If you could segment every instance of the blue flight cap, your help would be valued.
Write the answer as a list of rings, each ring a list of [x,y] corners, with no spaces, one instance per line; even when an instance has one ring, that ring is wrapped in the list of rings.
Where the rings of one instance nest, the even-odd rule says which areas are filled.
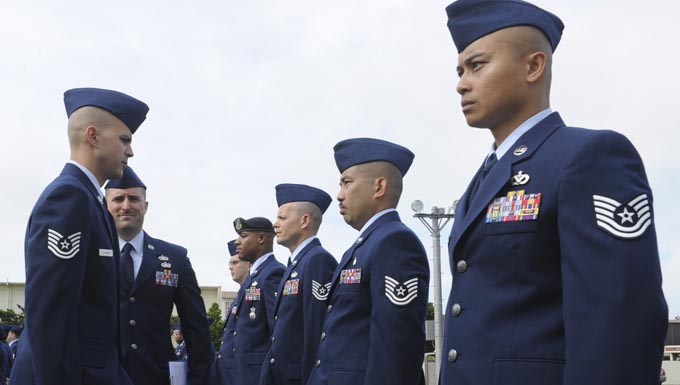
[[[76,88],[68,90],[64,93],[64,102],[67,114],[69,118],[73,112],[82,107],[87,106],[94,106],[106,110],[122,121],[130,130],[133,135],[145,119],[149,108],[145,103],[130,96],[123,93],[111,90],[94,88]]]
[[[482,37],[502,29],[515,26],[532,26],[542,31],[549,41],[554,52],[559,44],[564,26],[563,22],[555,15],[527,2],[519,0],[458,0],[451,4],[446,9],[448,20],[447,24],[459,54],[463,51],[468,45]]]
[[[329,194],[322,190],[317,188],[301,184],[280,184],[275,187],[277,203],[279,207],[286,203],[304,201],[310,202],[318,206],[323,215],[332,201],[332,199]]]
[[[21,332],[22,334],[23,328],[20,326],[13,325],[10,327],[10,331],[12,331],[16,336],[20,336]]]
[[[182,330],[181,325],[181,323],[175,323],[171,325],[171,329],[174,331],[175,330],[180,330],[180,331]]]
[[[348,168],[360,164],[377,161],[385,161],[391,163],[397,167],[404,176],[412,164],[415,155],[411,151],[404,147],[384,140],[369,138],[355,138],[341,141],[334,146],[334,154],[336,165],[341,173]]]
[[[114,188],[119,189],[123,189],[139,187],[146,189],[147,188],[130,166],[125,166],[122,178],[113,180],[109,180],[104,189]]]
[[[252,231],[269,232],[273,233],[275,232],[271,221],[266,218],[262,217],[256,217],[248,219],[247,220],[239,217],[235,219],[233,223],[235,231],[239,234],[244,231]]]
[[[237,255],[237,247],[235,241],[237,240],[232,240],[228,242],[228,249],[231,257],[232,256]]]

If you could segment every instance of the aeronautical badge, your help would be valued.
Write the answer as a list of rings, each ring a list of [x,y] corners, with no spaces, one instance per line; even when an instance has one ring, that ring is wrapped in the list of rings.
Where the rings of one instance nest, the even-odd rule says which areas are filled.
[[[171,268],[171,264],[167,262],[162,262],[161,265],[163,268],[167,269]]]
[[[385,294],[389,301],[398,306],[403,306],[408,304],[418,297],[418,278],[413,278],[401,283],[394,279],[388,276],[385,276]]]
[[[164,255],[160,255],[159,257],[158,255],[158,259],[161,261],[168,261],[169,259],[168,257]]]
[[[61,259],[71,259],[79,252],[80,248],[81,231],[68,236],[64,236],[52,229],[48,229],[48,237],[47,248],[57,257]]]
[[[324,285],[321,284],[314,280],[312,280],[312,293],[314,297],[315,298],[320,301],[325,301],[327,300],[331,284],[330,282]]]
[[[643,193],[635,197],[627,203],[623,204],[611,198],[599,195],[593,195],[596,223],[599,228],[612,235],[620,238],[631,239],[641,236],[652,223],[651,214],[647,194]]]

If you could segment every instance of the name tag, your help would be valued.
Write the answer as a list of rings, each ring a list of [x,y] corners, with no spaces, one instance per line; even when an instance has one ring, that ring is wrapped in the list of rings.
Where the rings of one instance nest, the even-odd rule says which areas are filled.
[[[111,249],[99,249],[99,256],[106,257],[113,257],[113,250]]]

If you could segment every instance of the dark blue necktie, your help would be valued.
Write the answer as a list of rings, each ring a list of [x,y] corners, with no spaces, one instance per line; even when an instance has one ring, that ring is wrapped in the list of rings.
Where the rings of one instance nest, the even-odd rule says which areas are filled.
[[[132,288],[134,281],[134,268],[133,261],[131,255],[131,251],[133,247],[131,243],[126,243],[123,248],[121,255],[122,263],[122,276],[124,282],[128,288]]]
[[[479,173],[468,196],[468,208],[470,203],[474,198],[477,192],[483,181],[488,174],[490,170],[497,162],[496,152],[491,153],[485,160],[482,169]]]

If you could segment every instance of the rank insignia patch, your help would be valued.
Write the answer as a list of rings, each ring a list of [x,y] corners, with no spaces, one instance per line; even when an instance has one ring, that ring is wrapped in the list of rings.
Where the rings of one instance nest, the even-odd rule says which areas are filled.
[[[312,280],[312,293],[315,298],[320,301],[324,301],[327,300],[331,284],[330,282],[324,285],[321,284],[314,280]]]
[[[57,257],[61,259],[71,259],[80,251],[80,245],[81,231],[68,236],[64,236],[52,229],[48,229],[48,237],[47,248]]]
[[[284,296],[289,295],[295,295],[299,294],[299,279],[291,279],[293,280],[289,280],[285,281],[285,284],[283,290],[283,294]]]
[[[623,204],[613,199],[599,195],[593,195],[596,223],[599,228],[614,236],[626,239],[632,239],[641,236],[652,223],[651,214],[647,194],[643,193],[635,197],[627,203]]]
[[[486,218],[486,223],[491,223],[517,221],[523,221],[536,220],[538,217],[541,199],[541,193],[525,194],[523,189],[518,191],[509,191],[507,196],[494,199],[492,203],[488,206]]]
[[[168,286],[173,287],[177,287],[178,283],[178,274],[174,273],[170,270],[165,270],[161,271],[156,271],[156,279],[155,281],[156,285]]]
[[[418,297],[418,278],[413,278],[401,283],[394,279],[388,276],[385,276],[385,294],[389,301],[398,306],[403,306],[408,304]]]
[[[260,299],[261,293],[261,289],[260,289],[256,287],[249,287],[245,292],[245,300],[250,302],[255,301],[259,301]]]
[[[339,284],[357,284],[361,282],[361,268],[356,269],[345,269],[341,271],[340,280]]]

